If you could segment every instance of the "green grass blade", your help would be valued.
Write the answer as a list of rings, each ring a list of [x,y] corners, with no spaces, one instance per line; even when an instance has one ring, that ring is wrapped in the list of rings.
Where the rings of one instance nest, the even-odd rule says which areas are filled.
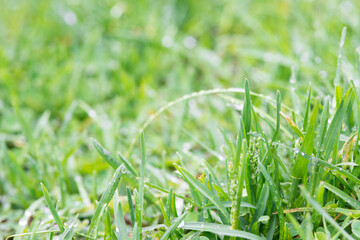
[[[240,172],[238,175],[238,185],[237,187],[235,200],[234,204],[231,209],[231,213],[230,217],[231,223],[233,229],[240,229],[239,217],[240,213],[240,209],[242,197],[243,188],[245,183],[245,175],[247,164],[247,144],[245,138],[242,142],[241,153],[242,155],[241,160]]]
[[[122,207],[120,200],[119,202],[119,197],[116,189],[113,199],[114,209],[114,215],[115,231],[115,235],[116,235],[118,239],[127,240],[128,238],[128,233],[124,219]]]
[[[92,236],[94,232],[99,220],[101,216],[101,214],[104,209],[111,200],[120,182],[121,177],[124,172],[125,168],[124,165],[120,165],[116,170],[110,182],[101,198],[92,218],[91,221],[88,232],[88,235]]]
[[[317,137],[318,144],[318,148],[319,150],[322,146],[326,131],[328,123],[329,115],[329,97],[326,97],[324,105],[321,116],[319,129],[318,134],[318,139]]]
[[[188,213],[185,213],[181,216],[172,224],[170,226],[162,236],[160,239],[161,240],[167,240],[172,234],[173,233],[175,232],[177,228],[185,218],[187,214]]]
[[[146,160],[146,156],[145,143],[144,134],[145,133],[141,132],[140,137],[141,157],[140,176],[139,187],[139,191],[138,196],[135,200],[136,204],[135,213],[135,217],[139,231],[139,237],[142,238],[142,225],[143,211],[144,187],[145,178]]]
[[[317,117],[319,106],[319,101],[316,101],[310,120],[310,122],[303,142],[300,149],[301,151],[311,155],[314,147],[315,132]],[[305,158],[301,156],[299,156],[294,165],[292,173],[292,177],[297,178],[299,179],[304,177],[307,173],[307,169],[309,161]]]
[[[311,84],[310,84],[308,92],[308,95],[306,109],[304,118],[303,127],[303,131],[306,131],[308,122],[308,118],[310,110],[310,106],[311,94],[312,90],[311,88]]]
[[[112,156],[109,151],[104,148],[99,142],[92,138],[91,140],[94,146],[98,152],[102,157],[109,165],[115,169],[117,169],[120,165],[120,163],[113,157]]]
[[[314,200],[309,194],[304,187],[305,186],[300,186],[300,187],[302,194],[302,195],[311,206],[324,218],[335,228],[340,231],[343,236],[347,239],[352,240],[356,240],[348,234],[330,215],[321,207],[319,203]]]
[[[129,209],[131,220],[131,221],[134,227],[135,223],[135,214],[134,207],[132,199],[131,191],[129,187],[126,187],[127,196]]]
[[[281,96],[280,91],[277,91],[276,94],[277,104],[276,117],[277,115],[276,122],[276,128],[272,138],[273,143],[275,141],[276,141],[280,132],[280,126],[281,114],[280,116],[281,108]]]
[[[124,164],[127,169],[128,170],[135,176],[137,177],[138,175],[135,169],[129,161],[130,160],[128,160],[120,153],[118,153],[118,155],[120,158],[122,162],[123,164],[124,162]]]
[[[253,240],[264,240],[264,238],[254,234],[248,232],[237,230],[233,230],[230,225],[217,224],[213,223],[193,222],[185,222],[185,224],[180,228],[187,230],[192,230],[204,232],[208,232],[216,234],[220,236],[225,236],[236,237]]]
[[[250,132],[251,128],[251,114],[252,116],[251,109],[252,109],[251,105],[251,101],[250,92],[249,83],[247,79],[245,79],[245,97],[244,101],[243,112],[242,116],[244,120],[246,138],[247,138],[247,141],[249,141],[249,136],[246,134]]]
[[[159,202],[160,204],[160,206],[161,212],[163,216],[165,225],[168,226],[172,225],[171,224],[170,219],[170,215],[169,217],[165,209],[164,204],[161,198]]]
[[[45,200],[50,211],[55,221],[59,227],[59,229],[62,231],[60,232],[64,232],[64,226],[57,212],[49,194],[44,184],[42,183],[40,183],[42,188],[43,194],[45,198]]]
[[[345,41],[347,29],[345,26],[342,30],[341,37],[339,44],[339,51],[337,60],[337,64],[336,75],[334,81],[334,85],[336,86],[340,84],[341,76],[341,68],[342,62],[343,48]]]
[[[211,201],[219,210],[224,216],[226,220],[225,224],[229,224],[230,222],[230,217],[229,213],[217,196],[216,196],[207,188],[199,181],[194,177],[185,169],[176,165],[175,166],[176,168],[187,181],[190,184],[197,190]]]
[[[335,194],[348,204],[355,208],[355,209],[360,210],[360,202],[354,199],[344,192],[330,184],[326,182],[323,182],[324,187]]]
[[[342,121],[346,113],[348,107],[350,103],[353,99],[354,94],[353,93],[353,88],[351,87],[347,92],[339,107],[336,112],[334,117],[325,136],[324,141],[325,139],[324,146],[324,159],[328,159],[333,149],[336,140],[342,125]]]

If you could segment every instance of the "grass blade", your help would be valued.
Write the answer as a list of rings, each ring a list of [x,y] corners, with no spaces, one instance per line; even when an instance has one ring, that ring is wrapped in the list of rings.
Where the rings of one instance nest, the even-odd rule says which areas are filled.
[[[94,146],[98,152],[102,157],[109,165],[115,169],[117,169],[120,165],[120,163],[113,157],[112,156],[109,151],[104,148],[99,142],[92,138],[91,139],[91,140]]]
[[[120,165],[115,172],[110,182],[101,198],[92,218],[91,221],[88,232],[88,235],[92,236],[94,232],[100,218],[103,210],[111,200],[119,184],[121,177],[124,172],[125,168],[124,165]]]
[[[177,227],[178,227],[185,218],[187,214],[188,213],[185,213],[181,216],[172,224],[171,225],[162,236],[160,239],[161,240],[167,240],[171,235],[171,234],[175,232]]]
[[[334,144],[342,125],[342,121],[346,113],[348,107],[353,98],[354,94],[353,93],[353,88],[351,87],[347,92],[339,107],[336,112],[334,117],[325,136],[324,149],[324,159],[328,159],[333,149]]]
[[[238,237],[241,238],[253,240],[264,240],[264,238],[248,232],[237,230],[233,230],[230,225],[224,225],[212,223],[194,222],[185,222],[185,224],[180,228],[187,230],[192,230],[204,232],[208,232],[216,234],[222,236]]]
[[[250,92],[249,83],[247,79],[245,79],[245,96],[244,103],[243,112],[242,116],[244,120],[245,130],[246,137],[248,142],[249,140],[249,136],[247,136],[247,133],[249,133],[251,129],[251,114],[252,116],[251,109],[252,109],[251,105],[251,101]]]
[[[277,112],[276,124],[276,128],[272,138],[273,143],[275,141],[276,141],[278,136],[280,132],[280,124],[281,116],[280,118],[281,114],[280,116],[281,108],[281,96],[280,91],[278,91],[276,92],[277,104],[277,110],[276,114]]]
[[[138,228],[139,233],[139,237],[141,240],[142,236],[142,224],[143,212],[144,186],[145,178],[146,158],[145,143],[144,134],[142,131],[140,135],[141,156],[140,177],[139,186],[139,190],[137,198],[135,199],[136,203],[135,213],[135,217]]]
[[[344,192],[330,184],[326,182],[323,182],[324,187],[335,194],[348,204],[355,208],[355,209],[360,210],[360,202],[354,199]]]
[[[119,197],[116,189],[113,199],[114,209],[114,213],[115,231],[115,235],[116,235],[118,239],[127,240],[128,238],[128,234],[126,226],[124,219],[121,202],[119,201]]]
[[[57,212],[49,194],[44,184],[42,183],[40,183],[42,188],[43,194],[48,207],[49,208],[51,213],[61,232],[64,232],[64,226]]]
[[[300,149],[301,151],[311,155],[314,147],[315,132],[317,117],[319,106],[319,101],[316,101],[310,120],[310,122],[303,142]],[[301,156],[298,156],[300,157],[296,160],[292,173],[292,177],[300,179],[304,177],[307,173],[307,169],[309,161],[305,158]]]

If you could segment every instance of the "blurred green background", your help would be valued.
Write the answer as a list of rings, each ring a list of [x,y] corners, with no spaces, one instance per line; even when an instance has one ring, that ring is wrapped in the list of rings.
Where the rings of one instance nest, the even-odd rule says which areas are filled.
[[[360,45],[360,2],[355,0],[307,1],[294,0],[262,1],[243,0],[239,1],[182,1],[168,0],[128,1],[40,0],[34,1],[22,0],[10,1],[0,0],[0,140],[1,148],[0,191],[0,231],[5,236],[16,231],[23,231],[16,224],[23,215],[24,210],[42,195],[39,182],[43,181],[59,195],[59,179],[66,179],[66,192],[77,195],[77,189],[72,185],[76,175],[84,176],[86,186],[91,190],[93,173],[98,172],[107,181],[108,167],[98,156],[89,141],[90,137],[96,138],[113,153],[120,151],[126,153],[140,126],[152,114],[168,102],[191,92],[215,88],[243,87],[245,77],[249,79],[252,91],[274,98],[277,88],[281,91],[284,103],[298,110],[297,102],[304,102],[310,81],[316,94],[322,96],[332,92],[336,70],[341,30],[346,25],[347,31],[342,67],[344,78],[358,81],[359,76],[354,67],[358,57],[356,50]],[[170,164],[176,157],[175,152],[188,149],[196,145],[182,129],[189,131],[218,151],[221,143],[217,129],[234,130],[238,120],[234,106],[222,98],[203,97],[177,105],[155,120],[145,132],[153,171],[162,164],[161,159],[165,152]],[[136,166],[138,153],[137,146],[130,158]],[[193,160],[194,170],[199,166]],[[100,185],[97,191],[101,192],[104,188]],[[187,156],[196,160],[198,156]]]

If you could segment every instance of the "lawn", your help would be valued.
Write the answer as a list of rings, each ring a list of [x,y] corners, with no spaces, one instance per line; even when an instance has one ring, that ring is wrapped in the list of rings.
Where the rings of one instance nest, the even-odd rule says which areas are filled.
[[[0,1],[0,239],[162,239],[224,240],[247,239],[360,239],[360,27],[360,0],[284,0],[272,1],[200,0],[116,1],[70,0]]]

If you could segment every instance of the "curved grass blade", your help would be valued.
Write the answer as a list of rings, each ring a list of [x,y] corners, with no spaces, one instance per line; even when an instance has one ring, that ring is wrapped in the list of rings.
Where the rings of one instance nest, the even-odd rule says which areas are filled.
[[[178,218],[175,222],[170,225],[170,226],[162,236],[160,239],[161,240],[167,240],[171,235],[171,234],[175,232],[177,228],[185,218],[187,214],[188,213],[184,213],[183,215]]]
[[[302,195],[311,206],[324,218],[335,228],[340,231],[343,236],[347,239],[352,240],[356,240],[348,234],[330,215],[320,206],[320,204],[313,199],[306,190],[304,186],[300,186],[300,187],[302,194]]]
[[[94,232],[100,218],[103,210],[111,200],[120,182],[121,177],[125,170],[125,168],[123,164],[118,167],[113,176],[110,182],[101,198],[92,218],[91,221],[88,232],[88,236],[89,234],[91,237]]]
[[[319,158],[311,156],[303,152],[302,152],[295,148],[289,147],[285,145],[281,144],[278,144],[278,146],[281,146],[291,150],[295,153],[302,156],[306,158],[310,161],[316,161],[321,165],[328,168],[341,175],[355,182],[356,183],[360,184],[360,179],[357,178],[357,177],[350,173],[338,167]]]
[[[115,169],[117,169],[120,165],[120,163],[111,155],[109,151],[104,148],[98,141],[92,138],[91,139],[91,140],[94,146],[98,152],[102,157],[109,165]]]
[[[245,93],[245,89],[241,88],[229,88],[227,89],[220,89],[202,90],[198,92],[194,92],[183,96],[173,101],[169,102],[153,114],[141,125],[139,130],[136,135],[133,139],[128,150],[127,157],[131,153],[133,148],[136,143],[136,139],[139,137],[140,133],[146,129],[150,123],[165,111],[175,105],[193,98],[209,95],[223,93]],[[272,103],[277,103],[274,100],[264,95],[258,93],[250,92],[250,95],[264,99],[269,102]],[[291,111],[296,111],[284,105],[283,106],[283,107]]]
[[[187,230],[192,230],[204,232],[208,232],[216,234],[222,236],[238,237],[241,238],[253,240],[264,240],[264,238],[248,232],[237,230],[233,230],[230,225],[225,225],[212,223],[194,222],[185,222],[183,226],[180,228]]]
[[[64,226],[57,212],[49,194],[44,184],[40,182],[44,196],[49,209],[50,209],[51,214],[52,214],[55,221],[59,227],[60,231],[63,232],[64,232]]]
[[[335,194],[348,204],[355,208],[355,209],[360,210],[360,202],[354,199],[344,192],[330,184],[326,182],[323,182],[324,187]]]

